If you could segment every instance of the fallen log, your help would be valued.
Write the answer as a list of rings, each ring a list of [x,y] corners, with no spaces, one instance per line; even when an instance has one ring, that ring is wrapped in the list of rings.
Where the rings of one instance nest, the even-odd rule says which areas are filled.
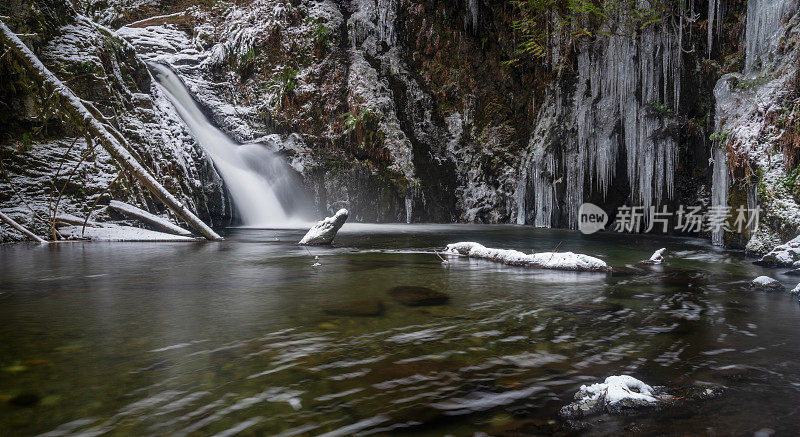
[[[0,218],[14,228],[32,240],[40,244],[46,244],[47,242],[16,222],[4,213],[0,212]]]
[[[192,236],[191,232],[155,215],[129,204],[115,200],[111,200],[108,207],[117,212],[125,216],[136,219],[151,225],[159,230],[176,235],[187,236]]]
[[[65,111],[71,116],[71,120],[76,123],[84,122],[87,130],[120,165],[157,198],[184,220],[201,235],[210,240],[223,240],[220,236],[191,212],[186,206],[164,188],[133,156],[126,148],[86,107],[81,99],[76,95],[50,71],[46,68],[34,53],[8,28],[4,22],[0,21],[0,40],[18,59],[43,85],[48,85],[53,88],[53,93],[61,98]]]

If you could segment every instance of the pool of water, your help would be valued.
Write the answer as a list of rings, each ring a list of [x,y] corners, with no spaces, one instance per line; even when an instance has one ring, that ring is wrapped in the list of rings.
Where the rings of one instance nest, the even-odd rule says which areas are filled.
[[[790,294],[751,291],[747,282],[761,274],[773,275],[791,289],[798,280],[755,265],[741,254],[721,251],[702,240],[569,232],[508,225],[347,225],[331,248],[297,247],[303,230],[232,229],[220,243],[64,243],[39,247],[25,244],[0,245],[0,435],[132,435],[352,435],[412,433],[423,435],[522,435],[567,432],[558,413],[581,385],[625,372],[655,386],[725,386],[722,396],[684,408],[631,417],[608,417],[579,432],[608,436],[626,432],[730,435],[772,430],[789,435],[800,426],[800,305]],[[666,246],[668,261],[638,274],[604,274],[548,271],[506,266],[480,260],[453,258],[445,265],[433,251],[451,242],[466,241],[526,251],[574,251],[599,257],[618,269],[634,264]],[[388,291],[397,286],[423,286],[450,295],[447,305],[411,307],[398,303]],[[352,300],[381,300],[384,312],[377,316],[333,316],[325,310]]]

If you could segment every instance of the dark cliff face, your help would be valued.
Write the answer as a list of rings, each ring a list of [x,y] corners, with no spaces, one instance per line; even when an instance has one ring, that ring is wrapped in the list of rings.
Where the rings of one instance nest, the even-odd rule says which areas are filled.
[[[623,204],[652,205],[706,202],[711,185],[707,137],[713,132],[713,87],[719,75],[740,59],[738,17],[744,2],[730,2],[710,56],[702,22],[681,21],[681,11],[660,10],[656,23],[620,35],[602,30],[609,23],[593,23],[596,36],[551,37],[550,58],[519,53],[518,8],[507,2],[378,1],[242,3],[237,15],[213,10],[194,14],[195,28],[211,21],[217,29],[208,36],[209,51],[223,54],[210,63],[212,81],[230,81],[241,99],[257,109],[252,136],[268,133],[300,133],[311,150],[304,172],[322,210],[331,211],[343,205],[355,211],[356,219],[386,221],[424,221],[515,222],[551,226],[574,226],[575,209],[583,201],[591,201],[611,210]],[[245,39],[241,28],[246,24],[257,31]],[[707,16],[704,6],[696,6],[693,15]],[[624,92],[603,85],[616,80]],[[605,52],[616,46],[618,60]]]

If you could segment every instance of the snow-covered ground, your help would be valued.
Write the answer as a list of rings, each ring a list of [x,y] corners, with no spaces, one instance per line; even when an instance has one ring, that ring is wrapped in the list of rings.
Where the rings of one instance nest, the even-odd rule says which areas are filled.
[[[129,241],[133,242],[138,241],[161,242],[198,242],[196,238],[153,231],[137,227],[114,225],[108,225],[100,228],[87,227],[84,229],[80,226],[69,226],[59,228],[59,232],[67,239],[85,239],[95,241]]]

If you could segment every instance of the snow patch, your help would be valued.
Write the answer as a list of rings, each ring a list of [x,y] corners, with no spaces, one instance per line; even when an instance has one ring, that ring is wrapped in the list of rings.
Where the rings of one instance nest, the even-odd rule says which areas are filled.
[[[95,228],[88,227],[82,230],[82,226],[70,226],[58,228],[61,235],[68,239],[86,239],[94,241],[113,241],[118,242],[122,241],[173,242],[196,242],[199,240],[189,237],[153,231],[145,229],[127,226],[110,225],[108,223],[105,227]]]

